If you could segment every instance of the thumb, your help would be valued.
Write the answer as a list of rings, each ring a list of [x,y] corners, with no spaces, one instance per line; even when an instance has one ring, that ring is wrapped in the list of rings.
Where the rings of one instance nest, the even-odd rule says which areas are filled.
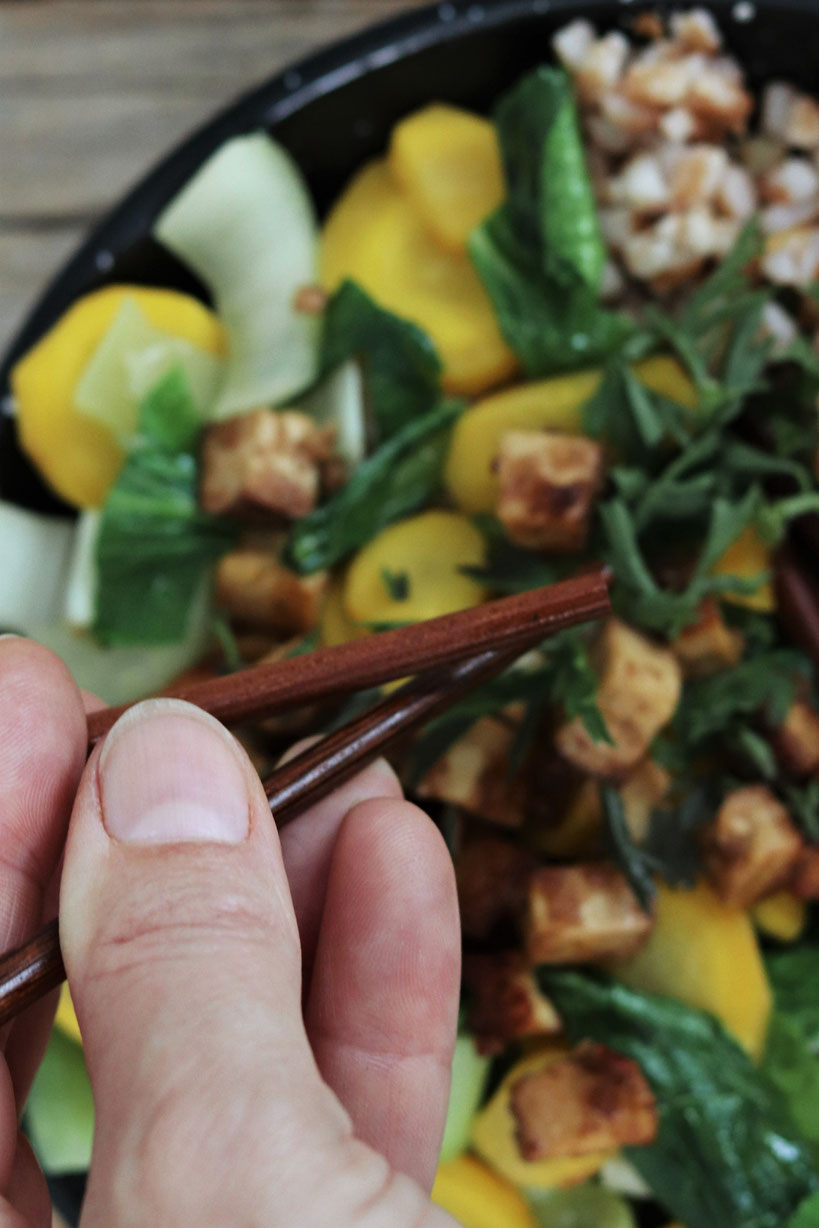
[[[62,883],[60,924],[64,956],[83,1034],[97,1111],[95,1143],[83,1225],[274,1223],[305,1222],[292,1199],[316,1180],[304,1167],[348,1144],[349,1119],[318,1074],[303,1028],[298,933],[275,826],[257,776],[235,741],[213,718],[177,700],[156,700],[135,707],[120,720],[89,761],[75,803]],[[296,1153],[296,1139],[308,1139],[308,1157]]]

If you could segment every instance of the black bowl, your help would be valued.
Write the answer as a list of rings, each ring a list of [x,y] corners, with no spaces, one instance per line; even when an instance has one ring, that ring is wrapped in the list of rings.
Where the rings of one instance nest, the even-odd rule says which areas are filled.
[[[410,12],[335,45],[273,77],[224,110],[173,151],[110,212],[51,283],[18,332],[0,366],[0,406],[7,397],[9,368],[59,317],[80,294],[107,283],[121,280],[186,289],[206,298],[204,288],[149,238],[151,225],[160,210],[212,151],[231,136],[263,126],[293,154],[305,173],[320,210],[325,210],[360,163],[384,150],[395,120],[430,100],[443,100],[483,111],[526,70],[550,58],[550,36],[570,19],[583,14],[603,29],[629,26],[639,6],[626,0],[452,0]],[[718,19],[730,50],[740,59],[754,87],[772,78],[784,78],[810,91],[819,79],[819,0],[702,0]],[[0,496],[42,510],[60,508],[17,447],[12,419],[0,415]],[[78,1216],[84,1181],[79,1178],[54,1182],[55,1203],[73,1223]],[[670,10],[689,6],[664,0],[649,7]]]

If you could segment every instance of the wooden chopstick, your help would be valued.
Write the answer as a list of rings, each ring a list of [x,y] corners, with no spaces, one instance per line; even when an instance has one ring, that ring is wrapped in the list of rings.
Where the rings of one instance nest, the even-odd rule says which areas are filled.
[[[596,617],[607,600],[607,576],[603,570],[462,611],[329,648],[320,648],[312,652],[202,682],[174,692],[174,697],[183,699],[206,710],[226,724],[249,720],[360,690],[450,664],[490,647],[513,647],[545,637],[562,628]],[[91,746],[104,735],[128,706],[105,708],[88,716],[88,735]]]
[[[389,747],[479,684],[511,664],[526,648],[539,642],[545,635],[607,614],[610,608],[605,575],[595,574],[555,587],[561,590],[553,600],[547,600],[548,590],[539,590],[540,601],[525,611],[514,635],[504,621],[495,629],[501,644],[470,645],[472,655],[456,662],[448,668],[425,671],[360,716],[281,766],[263,784],[278,825],[287,823]],[[60,948],[58,924],[56,920],[0,960],[0,1026],[5,1025],[66,979]],[[394,677],[413,667],[403,655],[393,657]],[[246,710],[235,705],[227,707],[235,719]],[[573,604],[566,601],[566,584],[572,585]],[[253,691],[250,703],[258,705],[258,691]],[[544,631],[543,617],[548,617],[549,629]],[[304,665],[309,656],[295,659]],[[230,678],[218,681],[223,688]]]

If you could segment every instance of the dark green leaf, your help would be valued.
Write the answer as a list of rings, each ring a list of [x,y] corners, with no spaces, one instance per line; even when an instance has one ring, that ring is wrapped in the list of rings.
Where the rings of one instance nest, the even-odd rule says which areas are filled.
[[[780,1228],[819,1186],[819,1177],[808,1145],[782,1110],[780,1098],[744,1052],[713,1017],[671,999],[643,994],[617,983],[579,973],[539,969],[540,985],[559,1011],[572,1040],[593,1039],[637,1061],[656,1095],[661,1118],[657,1138],[647,1146],[627,1148],[627,1155],[663,1206],[687,1228]]]
[[[613,785],[604,785],[602,791],[603,812],[608,850],[612,859],[625,876],[641,907],[648,914],[652,914],[652,906],[656,896],[656,888],[651,867],[641,848],[633,842],[627,823],[622,796]]]
[[[806,1140],[813,1145],[814,1158],[819,1165],[819,1058],[809,1047],[797,1023],[781,1011],[775,1011],[771,1019],[767,1035],[762,1070],[779,1092],[784,1107]]]
[[[549,671],[548,692],[550,702],[561,708],[566,719],[580,718],[589,734],[596,741],[612,744],[612,739],[597,703],[599,680],[592,666],[588,650],[588,643],[582,632],[568,631],[549,640],[545,646]]]
[[[170,369],[146,395],[139,408],[139,431],[144,440],[170,453],[191,452],[194,448],[202,427],[202,419],[191,391],[189,382],[183,367],[177,366]]]
[[[642,849],[647,864],[670,886],[694,887],[702,869],[702,850],[698,837],[701,830],[713,817],[716,809],[713,789],[704,783],[697,783],[654,810]]]
[[[768,952],[766,956],[766,964],[778,1012],[799,1029],[803,1039],[815,1054],[819,1054],[819,946],[812,942],[806,942],[785,950]]]
[[[301,574],[309,574],[332,566],[374,537],[383,527],[428,502],[439,487],[452,425],[463,409],[462,403],[448,402],[423,417],[410,422],[358,466],[340,492],[293,527],[285,552],[286,562]]]
[[[795,1214],[788,1222],[786,1228],[819,1228],[819,1194],[814,1194],[802,1203]]]
[[[393,601],[402,602],[407,600],[410,595],[410,582],[408,574],[404,571],[394,572],[390,569],[385,567],[381,572],[382,579],[387,593]]]
[[[498,104],[495,114],[508,188],[508,212],[513,230],[527,247],[541,252],[541,273],[571,287],[581,284],[597,291],[606,257],[598,226],[596,204],[585,162],[584,146],[570,80],[563,71],[542,67],[523,78]]]
[[[378,440],[387,439],[410,422],[433,411],[440,400],[440,379],[442,364],[433,342],[419,326],[382,308],[357,284],[348,280],[343,283],[330,300],[325,313],[321,360],[321,373],[326,374],[351,357],[360,358],[363,364],[370,409]]]
[[[804,677],[806,660],[800,653],[789,649],[774,649],[748,658],[734,666],[707,678],[688,682],[674,722],[675,733],[686,746],[693,748],[701,747],[728,729],[739,718],[748,719],[764,711],[773,728],[781,724],[795,697],[800,678]]]
[[[487,515],[479,515],[472,518],[486,540],[486,552],[484,565],[464,567],[462,571],[493,592],[501,594],[514,594],[555,583],[577,569],[577,556],[573,555],[566,560],[544,559],[540,554],[515,545],[508,539],[500,522],[494,517]]]
[[[193,603],[211,563],[232,547],[237,531],[229,521],[202,513],[198,503],[198,476],[195,458],[186,452],[174,455],[147,446],[129,457],[107,499],[102,512],[96,551],[98,582],[94,631],[101,642],[111,645],[171,643],[182,639],[186,632]]]

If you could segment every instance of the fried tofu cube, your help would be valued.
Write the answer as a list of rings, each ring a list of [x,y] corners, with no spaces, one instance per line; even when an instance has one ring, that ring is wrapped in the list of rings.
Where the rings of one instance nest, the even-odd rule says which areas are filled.
[[[556,1157],[575,1156],[608,1151],[624,1145],[644,1145],[656,1138],[659,1120],[655,1098],[637,1062],[595,1043],[585,1041],[567,1056],[550,1062],[511,1085],[510,1107],[515,1120],[518,1146],[522,1157],[530,1162]]]
[[[605,625],[598,647],[600,685],[598,690],[597,703],[612,739],[611,743],[594,741],[579,717],[560,725],[555,736],[556,749],[572,764],[593,776],[615,781],[624,779],[646,754],[654,738],[675,712],[681,692],[681,668],[674,654],[668,649],[657,645],[619,620],[612,618]]]
[[[224,556],[217,566],[215,574],[215,600],[237,622],[266,630],[283,637],[303,634],[317,626],[322,601],[328,585],[327,573],[322,572],[309,576],[301,576],[285,567],[274,555],[260,549],[242,548]]]
[[[630,955],[636,951],[652,930],[654,921],[640,906],[623,874],[608,861],[597,861],[574,865],[541,867],[531,875],[525,908],[524,927],[527,954],[532,964],[557,964],[593,961]]]
[[[664,768],[650,759],[645,759],[628,777],[620,788],[625,818],[631,838],[638,844],[643,842],[648,834],[651,818],[655,809],[665,799],[671,784],[671,776]]]
[[[291,519],[303,518],[315,507],[321,488],[321,468],[333,457],[334,428],[321,427],[309,416],[300,412],[258,409],[209,427],[205,432],[202,450],[201,504],[208,513],[237,515],[264,512]]]
[[[601,486],[603,473],[603,452],[599,444],[587,438],[546,432],[516,430],[504,433],[501,438],[496,463],[499,482],[497,513],[511,541],[528,549],[572,552],[581,549],[586,542],[594,499]]]
[[[801,851],[797,858],[789,884],[793,894],[801,900],[819,900],[819,845],[806,845]]]
[[[527,851],[504,839],[490,836],[479,836],[468,841],[456,859],[455,869],[462,928],[467,937],[482,939],[488,937],[501,920],[513,918],[519,913],[526,895],[529,875],[533,866],[533,858]]]
[[[712,599],[708,599],[700,605],[697,619],[680,633],[671,645],[673,652],[681,664],[686,677],[697,678],[707,677],[722,670],[736,665],[742,657],[745,644],[744,637],[739,631],[729,627],[722,616],[718,603]]]
[[[787,882],[803,847],[803,840],[785,808],[766,785],[753,785],[737,789],[728,794],[714,819],[703,832],[703,845],[707,872],[718,894],[727,905],[748,907]]]
[[[819,774],[819,715],[809,703],[798,699],[787,712],[784,722],[775,732],[772,739],[775,752],[784,769],[795,776],[804,777]]]
[[[520,827],[524,821],[526,810],[526,791],[520,778],[510,778],[510,753],[516,734],[516,723],[497,716],[487,716],[479,720],[440,757],[419,783],[417,791],[421,797],[432,798],[458,806],[486,820],[507,827]]]
[[[506,951],[495,954],[467,954],[464,959],[464,985],[469,991],[472,1003],[468,1026],[480,1053],[491,1055],[502,1052],[511,1041],[535,1036],[556,1035],[562,1030],[562,1024],[552,1004],[539,990],[533,970],[519,951]]]

